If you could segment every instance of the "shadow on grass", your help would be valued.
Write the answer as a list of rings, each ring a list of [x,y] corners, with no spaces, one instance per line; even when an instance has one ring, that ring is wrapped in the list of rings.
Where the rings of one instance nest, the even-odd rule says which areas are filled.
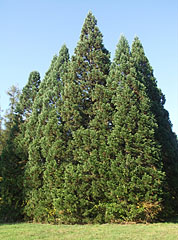
[[[169,218],[166,220],[155,222],[156,223],[169,223],[178,224],[178,216],[173,217]],[[0,220],[0,226],[7,225],[18,225],[26,223],[34,223],[32,222],[27,222],[23,221],[15,222],[1,222]],[[80,225],[79,223],[78,225]]]
[[[0,222],[0,226],[3,226],[3,225],[16,225],[16,224],[22,224],[25,223],[25,222]],[[26,222],[26,223],[28,223]]]
[[[173,223],[178,224],[178,216],[174,217],[172,217],[164,221],[164,223]]]

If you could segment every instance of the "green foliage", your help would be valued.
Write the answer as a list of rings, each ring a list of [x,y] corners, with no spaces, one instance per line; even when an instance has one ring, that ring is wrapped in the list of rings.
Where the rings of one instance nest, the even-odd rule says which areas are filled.
[[[178,209],[178,205],[174,206],[178,201],[177,197],[178,195],[178,145],[175,133],[172,132],[172,126],[169,117],[169,113],[164,109],[164,105],[166,100],[163,94],[160,89],[158,89],[155,77],[154,77],[152,68],[150,65],[148,60],[145,55],[143,47],[137,36],[133,41],[132,48],[132,60],[136,68],[137,75],[137,79],[144,84],[146,88],[145,90],[150,100],[151,111],[155,117],[158,127],[156,130],[155,135],[156,139],[159,143],[161,148],[161,157],[163,165],[164,172],[166,173],[166,183],[164,187],[164,192],[170,193],[170,195],[166,197],[165,209],[164,212],[169,214],[171,207]]]
[[[0,185],[0,219],[4,221],[9,221],[18,220],[22,217],[21,214],[21,206],[22,202],[21,191],[22,179],[20,173],[21,166],[19,154],[19,149],[15,139],[18,133],[18,120],[15,114],[15,110],[18,103],[20,94],[20,90],[16,86],[12,86],[7,93],[9,97],[10,102],[8,112],[7,110],[4,118],[5,124],[4,122],[5,128],[2,132],[1,139],[2,146],[0,160],[0,180],[1,178]]]
[[[34,103],[33,111],[28,123],[26,133],[27,142],[29,142],[29,160],[26,167],[25,172],[25,212],[28,217],[37,221],[54,221],[55,211],[53,204],[53,194],[56,194],[56,180],[55,175],[62,162],[65,161],[65,133],[63,129],[63,124],[61,116],[62,95],[63,87],[63,76],[66,71],[67,63],[69,59],[68,50],[65,45],[61,49],[58,56],[54,56],[50,67],[45,77],[40,86],[40,88]]]
[[[94,90],[97,85],[105,85],[108,72],[110,64],[109,56],[109,52],[105,49],[102,40],[102,35],[97,26],[97,21],[90,11],[86,18],[81,32],[80,39],[75,50],[75,54],[72,58],[66,78],[63,97],[64,99],[63,113],[63,117],[69,130],[76,130],[82,126],[86,129],[88,125],[91,118],[92,120],[93,110],[94,95],[93,97]]]
[[[90,11],[86,18],[81,32],[80,39],[75,50],[75,54],[72,58],[69,70],[65,77],[66,79],[64,87],[64,103],[62,115],[65,121],[65,126],[71,136],[68,142],[68,148],[71,153],[70,160],[65,172],[64,187],[64,199],[62,202],[63,217],[72,223],[79,222],[79,223],[96,222],[103,222],[103,214],[98,211],[98,204],[105,200],[105,177],[104,170],[107,172],[104,156],[108,126],[107,116],[106,112],[107,108],[107,99],[105,99],[106,93],[106,81],[109,71],[110,62],[109,53],[104,47],[102,40],[102,35],[97,26],[97,21]]]
[[[34,71],[32,72],[31,72],[29,77],[28,82],[24,88],[23,87],[22,93],[20,97],[19,103],[17,106],[16,111],[21,114],[22,114],[23,117],[27,117],[31,114],[32,110],[32,106],[35,98],[38,91],[38,90],[40,83],[40,76],[39,72],[35,71]]]
[[[4,117],[4,123],[6,131],[6,135],[8,139],[9,130],[10,131],[14,124],[14,121],[16,108],[18,104],[20,95],[20,91],[18,87],[13,85],[8,89],[7,93],[9,98],[10,104],[9,102],[9,107]]]
[[[1,199],[0,208],[0,219],[4,221],[16,221],[22,219],[22,206],[23,198],[21,194],[22,194],[22,187],[23,183],[22,178],[22,165],[19,154],[20,150],[16,141],[15,138],[18,133],[18,127],[17,122],[11,129],[9,136],[4,147],[1,155],[0,168],[0,177],[1,175],[0,190]]]
[[[133,40],[131,51],[126,38],[122,35],[116,49],[114,60],[110,63],[110,55],[104,46],[102,34],[97,26],[97,21],[91,12],[89,12],[82,27],[80,38],[70,62],[67,46],[63,45],[58,55],[54,56],[42,82],[40,82],[40,74],[36,71],[31,72],[27,84],[23,89],[21,96],[18,88],[13,86],[8,93],[10,97],[10,108],[5,117],[5,129],[0,129],[0,140],[2,144],[0,151],[0,221],[11,221],[23,219],[39,222],[66,223],[74,224],[78,223],[131,222],[152,222],[157,219],[175,214],[178,208],[178,144],[177,137],[172,131],[168,112],[164,109],[165,97],[157,86],[153,71],[145,54],[142,45],[137,37]]]
[[[30,113],[32,109],[33,98],[34,99],[40,82],[39,75],[36,71],[30,74],[29,80],[27,84],[22,91],[22,95],[19,95],[19,89],[13,86],[8,93],[11,103],[9,112],[6,116],[6,127],[5,131],[7,136],[7,138],[4,144],[1,156],[0,163],[0,176],[2,177],[2,181],[0,183],[1,202],[0,207],[0,216],[1,220],[6,221],[15,221],[23,219],[23,206],[24,202],[23,185],[24,167],[28,159],[28,153],[24,141],[24,134],[26,122],[24,122],[24,117],[26,117],[26,121],[28,120],[26,112]],[[24,99],[31,101],[26,103]]]
[[[3,128],[2,129],[3,121],[1,106],[0,105],[0,155],[1,155],[4,143],[5,139],[5,132]]]
[[[108,139],[111,151],[110,179],[109,178],[108,185],[109,191],[108,196],[111,202],[106,208],[107,214],[107,220],[110,214],[110,220],[140,221],[145,220],[151,221],[155,214],[151,212],[151,216],[148,216],[146,206],[157,205],[161,210],[162,197],[162,189],[164,177],[160,155],[159,145],[157,143],[155,137],[155,129],[158,127],[150,110],[150,102],[146,94],[145,86],[137,80],[136,71],[130,57],[129,48],[126,39],[122,36],[117,48],[114,66],[112,70],[116,73],[111,75],[111,76],[115,86],[117,85],[116,94],[112,96],[112,101],[115,107],[115,112],[113,116],[113,126],[111,134]]]

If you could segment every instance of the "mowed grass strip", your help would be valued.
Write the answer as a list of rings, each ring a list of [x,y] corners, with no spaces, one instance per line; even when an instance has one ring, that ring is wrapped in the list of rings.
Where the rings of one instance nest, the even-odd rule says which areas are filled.
[[[88,225],[60,225],[38,224],[30,223],[8,224],[0,224],[0,239],[7,240],[37,240],[41,239],[58,240],[97,240],[101,239],[114,240],[124,239],[129,240],[152,240],[150,239],[159,240],[178,240],[178,223],[167,223],[145,224],[132,224],[122,225],[118,224]]]

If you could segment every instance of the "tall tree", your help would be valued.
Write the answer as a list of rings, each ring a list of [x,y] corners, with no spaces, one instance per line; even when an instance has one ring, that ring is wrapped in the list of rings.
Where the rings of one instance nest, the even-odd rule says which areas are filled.
[[[69,55],[67,47],[64,45],[61,49],[58,56],[54,56],[50,67],[45,77],[40,86],[40,89],[34,104],[32,114],[27,125],[26,137],[29,143],[29,161],[26,167],[25,174],[25,190],[26,200],[25,213],[32,219],[39,221],[54,221],[55,216],[55,212],[53,204],[53,194],[55,194],[56,179],[55,178],[56,172],[59,166],[65,159],[64,150],[65,152],[65,134],[63,134],[63,124],[61,116],[62,97],[61,93],[63,89],[63,82],[62,77],[66,70],[67,63],[69,60]]]
[[[114,104],[115,110],[112,123],[112,131],[108,139],[111,160],[108,184],[108,203],[106,203],[106,221],[120,221],[124,220],[129,221],[141,221],[145,220],[149,221],[155,218],[161,209],[162,199],[162,187],[164,176],[160,159],[160,155],[159,146],[155,138],[155,130],[157,129],[157,125],[153,115],[150,109],[150,101],[145,91],[145,86],[137,80],[136,70],[133,65],[130,56],[130,52],[129,45],[126,39],[122,36],[118,44],[108,85],[111,87],[108,91],[112,91],[112,87],[117,87],[112,98],[112,103]]]
[[[16,123],[15,110],[18,103],[19,98],[20,94],[20,90],[14,84],[8,91],[7,93],[9,97],[10,102],[9,104],[9,108],[6,112],[5,119],[5,125],[3,147],[0,159],[0,175],[1,179],[0,184],[0,195],[1,199],[0,210],[0,216],[1,220],[6,221],[10,221],[18,219],[20,215],[20,211],[18,210],[16,206],[19,205],[19,194],[17,188],[16,190],[18,179],[15,178],[18,176],[19,170],[17,161],[17,157],[14,153],[16,150],[14,146],[14,140],[16,136],[17,129],[16,128],[17,124]]]
[[[22,93],[19,100],[19,105],[18,103],[16,111],[22,115],[25,119],[29,116],[31,115],[33,103],[36,96],[41,82],[40,80],[40,76],[39,72],[35,71],[34,71],[30,73],[29,77],[28,82],[24,88],[23,87]]]
[[[71,130],[77,129],[81,126],[87,128],[89,122],[92,117],[92,93],[94,88],[96,84],[101,85],[105,85],[109,67],[110,66],[109,53],[105,48],[102,41],[102,35],[97,26],[97,21],[90,11],[86,18],[83,26],[81,32],[80,39],[75,50],[75,54],[72,58],[68,73],[66,76],[67,79],[64,90],[64,106],[63,117]]]
[[[84,22],[81,32],[80,39],[75,50],[75,54],[72,58],[69,70],[65,77],[66,78],[63,97],[64,101],[62,116],[65,121],[65,126],[70,136],[68,143],[68,152],[72,152],[70,162],[66,168],[65,174],[65,178],[63,195],[56,206],[59,210],[63,212],[63,218],[68,222],[79,222],[102,221],[103,214],[98,209],[99,201],[103,201],[104,197],[104,170],[106,166],[99,167],[101,161],[104,165],[103,154],[105,150],[105,138],[107,134],[108,124],[106,110],[106,94],[105,87],[110,65],[110,55],[103,45],[102,35],[97,26],[97,21],[91,12],[89,12]]]
[[[0,184],[2,201],[0,212],[1,219],[8,221],[12,221],[21,220],[23,216],[23,203],[24,199],[23,192],[23,180],[24,168],[26,163],[28,159],[28,155],[25,144],[24,139],[24,131],[26,122],[23,121],[25,116],[27,121],[27,117],[25,103],[28,108],[28,114],[31,112],[33,101],[37,92],[40,81],[39,73],[33,71],[30,75],[27,85],[23,89],[21,95],[19,95],[19,89],[13,86],[8,93],[10,97],[10,109],[7,115],[9,119],[6,124],[8,128],[7,140],[3,149],[1,157],[1,172],[2,180]],[[30,103],[24,102],[25,97],[28,101],[31,99]]]
[[[3,123],[3,120],[1,107],[0,105],[0,156],[3,148],[4,138],[4,131],[2,127]]]
[[[9,102],[10,100],[8,111],[7,109],[4,117],[5,119],[5,125],[4,123],[7,133],[8,131],[9,130],[10,130],[13,124],[13,122],[14,118],[17,105],[19,100],[20,94],[20,90],[17,86],[13,85],[8,89],[7,94],[9,97]]]
[[[36,71],[34,71],[30,73],[27,84],[25,86],[22,90],[22,92],[20,96],[19,101],[16,107],[16,117],[18,117],[19,121],[19,133],[17,139],[19,146],[21,146],[21,149],[23,149],[23,154],[21,154],[22,162],[24,163],[24,167],[28,159],[28,142],[26,142],[25,135],[26,130],[29,119],[32,113],[33,104],[38,92],[41,81],[40,78],[40,73]]]
[[[132,60],[136,68],[137,75],[137,79],[146,86],[146,92],[150,100],[151,106],[151,110],[155,117],[158,127],[156,130],[156,138],[159,143],[161,147],[161,156],[163,164],[164,172],[165,170],[168,185],[165,186],[165,191],[171,193],[171,198],[168,198],[167,206],[168,210],[175,205],[176,205],[178,210],[178,205],[177,206],[178,201],[177,197],[178,195],[178,146],[177,139],[175,134],[172,130],[172,125],[170,120],[168,111],[164,107],[165,101],[165,97],[159,88],[158,89],[156,80],[153,73],[153,70],[146,56],[145,55],[143,47],[138,37],[136,37],[133,42],[132,47]],[[164,212],[167,213],[166,209]]]

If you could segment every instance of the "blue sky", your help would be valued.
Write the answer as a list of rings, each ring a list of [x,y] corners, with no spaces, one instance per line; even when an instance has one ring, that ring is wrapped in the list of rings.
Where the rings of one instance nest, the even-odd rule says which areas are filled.
[[[99,28],[104,36],[104,45],[111,53],[112,59],[121,33],[125,35],[131,45],[136,34],[139,37],[143,45],[147,56],[154,70],[155,77],[157,78],[158,85],[166,96],[166,102],[165,107],[169,112],[174,131],[178,134],[178,0],[121,0],[50,0],[0,0],[0,29],[1,33],[0,42],[0,105],[3,110],[7,109],[9,102],[6,92],[13,84],[18,86],[22,89],[27,82],[29,73],[34,70],[38,70],[43,77],[49,66],[53,55],[59,52],[61,47],[65,42],[72,56],[75,47],[79,39],[80,33],[83,23],[88,11],[92,11],[98,21]]]

